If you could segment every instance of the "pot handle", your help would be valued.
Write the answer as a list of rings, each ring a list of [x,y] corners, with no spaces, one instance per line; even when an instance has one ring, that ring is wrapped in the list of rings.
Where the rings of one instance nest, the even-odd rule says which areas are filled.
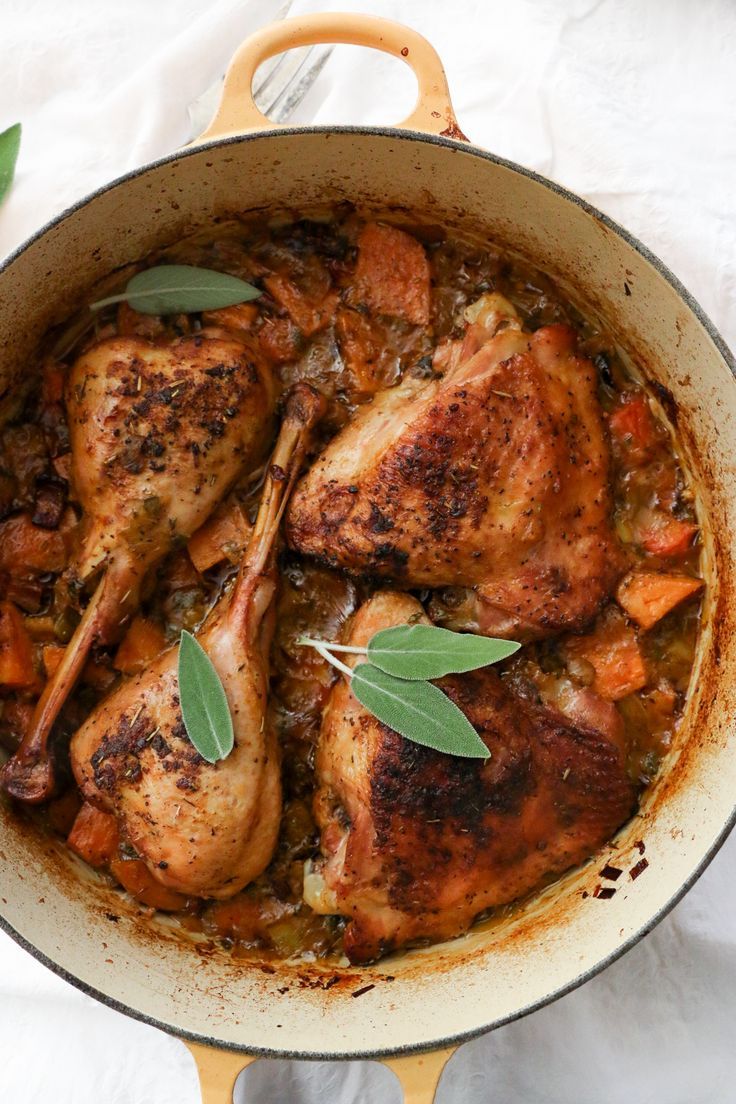
[[[202,1096],[202,1104],[232,1104],[235,1083],[241,1071],[256,1060],[253,1056],[218,1049],[186,1041],[186,1045],[194,1057],[199,1076]],[[402,1087],[404,1104],[432,1104],[443,1069],[456,1048],[451,1047],[422,1054],[383,1059],[383,1063],[395,1074]]]
[[[262,62],[291,48],[327,43],[355,44],[380,50],[401,59],[414,71],[418,84],[418,97],[412,113],[399,124],[399,128],[416,130],[467,141],[459,127],[452,106],[446,77],[439,55],[426,39],[414,30],[394,21],[357,13],[317,13],[274,22],[251,35],[237,50],[226,73],[220,103],[209,126],[191,145],[238,134],[278,126],[261,113],[253,100],[252,85],[255,73]]]

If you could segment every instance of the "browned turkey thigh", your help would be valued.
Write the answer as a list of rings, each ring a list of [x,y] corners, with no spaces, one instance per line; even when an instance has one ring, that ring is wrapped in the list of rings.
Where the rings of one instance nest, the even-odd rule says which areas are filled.
[[[287,517],[288,539],[295,549],[353,573],[390,578],[403,587],[474,588],[457,599],[456,610],[445,604],[437,612],[444,624],[487,634],[530,639],[581,626],[595,614],[621,571],[620,556],[610,522],[609,451],[596,390],[596,372],[591,362],[577,354],[574,331],[563,325],[546,326],[532,334],[522,332],[510,306],[498,296],[488,296],[477,305],[464,342],[452,349],[444,378],[428,382],[410,378],[377,396],[333,439],[296,489]]]
[[[626,819],[634,807],[635,791],[625,772],[621,749],[601,732],[515,696],[490,667],[470,674],[445,678],[438,683],[466,714],[492,753],[488,762],[450,757],[407,741],[374,718],[356,701],[344,677],[334,688],[324,718],[316,761],[318,787],[315,802],[323,858],[305,877],[305,899],[316,911],[346,915],[345,952],[353,963],[363,963],[415,939],[444,939],[465,931],[482,910],[512,901],[530,891],[547,875],[557,874],[589,857]],[[407,595],[386,591],[371,598],[354,616],[348,642],[364,646],[376,630],[422,615],[420,605]]]
[[[205,333],[157,345],[141,337],[114,337],[95,344],[78,358],[70,372],[66,401],[71,443],[73,487],[86,519],[82,543],[68,570],[70,584],[79,586],[102,569],[102,578],[56,672],[47,684],[20,749],[3,770],[3,785],[14,797],[34,803],[50,797],[55,779],[47,748],[50,731],[94,643],[114,640],[137,605],[143,576],[179,541],[186,540],[206,519],[240,473],[258,465],[268,450],[275,395],[269,377],[246,345],[235,339]]]
[[[124,681],[91,715],[74,736],[71,748],[73,770],[85,799],[117,817],[121,837],[132,844],[158,882],[187,895],[228,898],[263,871],[270,860],[277,837],[281,813],[280,763],[275,733],[267,709],[271,601],[275,590],[274,546],[283,502],[303,458],[308,432],[323,408],[319,396],[304,384],[290,395],[282,428],[270,466],[255,527],[234,587],[219,601],[197,636],[224,684],[233,722],[235,746],[227,758],[211,765],[202,758],[186,736],[179,702],[178,645],[168,650],[140,675]]]

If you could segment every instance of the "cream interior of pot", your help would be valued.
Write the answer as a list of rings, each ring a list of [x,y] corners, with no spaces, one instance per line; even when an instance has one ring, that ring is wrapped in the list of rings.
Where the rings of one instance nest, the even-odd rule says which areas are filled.
[[[341,131],[266,134],[192,151],[105,190],[31,243],[0,275],[0,323],[3,381],[12,388],[27,373],[38,339],[49,325],[67,316],[96,281],[113,269],[222,215],[266,207],[302,208],[346,199],[367,207],[408,209],[414,217],[501,241],[563,281],[573,298],[604,318],[642,374],[668,388],[686,460],[698,492],[710,586],[691,697],[674,748],[634,820],[587,866],[568,875],[507,922],[479,927],[457,941],[392,957],[374,967],[336,970],[334,964],[233,961],[224,951],[187,944],[164,922],[148,923],[114,891],[100,885],[64,850],[3,804],[0,810],[1,913],[20,937],[86,987],[163,1026],[252,1051],[321,1054],[378,1053],[425,1045],[492,1026],[560,992],[600,966],[652,923],[694,876],[721,838],[732,816],[736,791],[734,592],[731,563],[736,531],[736,386],[723,354],[666,276],[600,218],[550,187],[467,148],[394,132]],[[605,861],[625,870],[612,899],[593,896]]]

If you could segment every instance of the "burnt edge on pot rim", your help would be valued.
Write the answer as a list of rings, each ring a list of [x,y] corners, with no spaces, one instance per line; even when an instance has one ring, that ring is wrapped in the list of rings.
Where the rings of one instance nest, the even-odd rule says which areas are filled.
[[[0,928],[35,959],[78,990],[117,1011],[181,1039],[258,1058],[275,1058],[322,1061],[366,1060],[413,1055],[461,1045],[549,1005],[578,988],[614,963],[652,931],[686,895],[713,860],[736,824],[736,803],[721,831],[689,877],[649,921],[606,957],[562,987],[507,1016],[458,1034],[393,1049],[337,1052],[310,1052],[235,1044],[187,1030],[151,1017],[82,981],[33,945],[0,914]],[[304,126],[267,129],[220,138],[174,152],[127,173],[93,191],[54,217],[6,257],[0,265],[0,276],[30,247],[97,197],[125,184],[153,169],[177,162],[204,151],[238,144],[254,139],[313,134],[327,136],[338,133],[384,137],[397,141],[420,142],[448,148],[454,152],[480,158],[528,178],[581,209],[617,235],[650,264],[673,289],[706,331],[732,375],[736,380],[736,360],[717,329],[698,302],[666,265],[641,242],[618,223],[570,190],[531,170],[466,142],[422,132],[386,127],[338,126]]]

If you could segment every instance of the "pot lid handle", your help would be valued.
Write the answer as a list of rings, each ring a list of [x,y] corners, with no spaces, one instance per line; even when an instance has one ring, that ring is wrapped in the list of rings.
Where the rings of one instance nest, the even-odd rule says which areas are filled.
[[[260,64],[269,58],[296,47],[333,43],[360,45],[384,51],[403,61],[414,71],[418,84],[418,98],[410,115],[396,126],[402,129],[410,129],[467,141],[459,127],[452,106],[446,76],[438,54],[428,41],[416,31],[394,21],[357,13],[319,13],[274,22],[253,34],[237,50],[226,73],[220,103],[209,126],[193,145],[221,138],[278,126],[264,115],[255,105],[252,89],[253,79]]]

